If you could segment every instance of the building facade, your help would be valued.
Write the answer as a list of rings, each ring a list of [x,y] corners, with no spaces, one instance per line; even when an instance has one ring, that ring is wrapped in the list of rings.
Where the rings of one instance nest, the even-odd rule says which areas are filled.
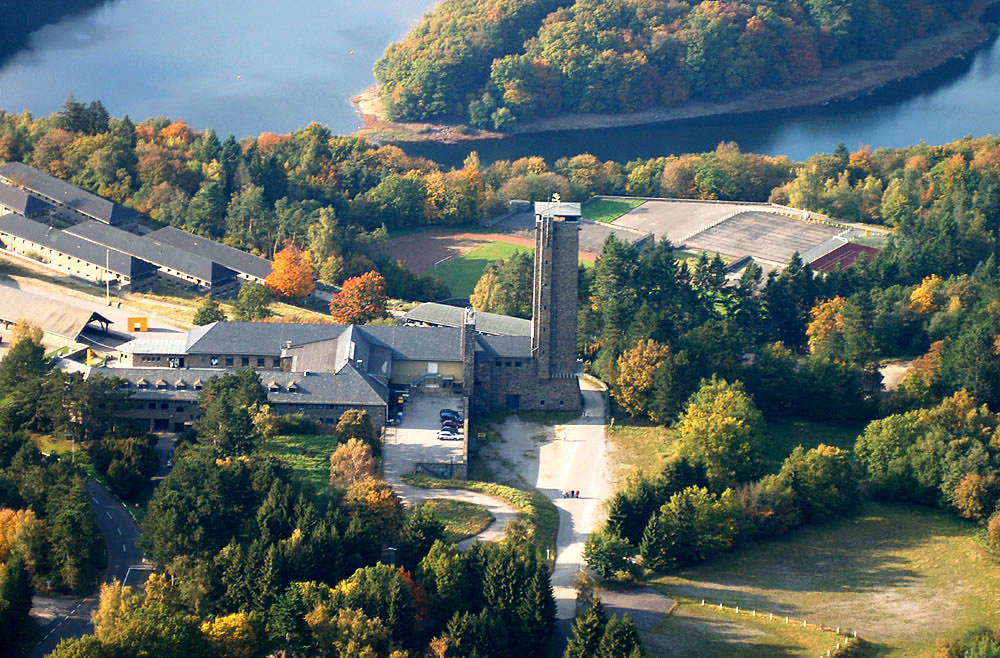
[[[477,314],[471,309],[463,310],[461,326],[367,326],[316,324],[220,322],[193,329],[186,334],[136,339],[119,347],[119,367],[103,369],[103,375],[123,377],[136,404],[133,416],[148,423],[151,431],[178,431],[198,418],[197,395],[206,380],[249,366],[258,373],[272,408],[283,413],[301,412],[332,430],[343,411],[356,407],[367,411],[378,429],[386,422],[390,389],[396,386],[431,387],[463,396],[470,410],[578,410],[581,405],[576,359],[579,204],[540,204],[537,220],[533,316],[530,335],[493,335],[477,331]]]

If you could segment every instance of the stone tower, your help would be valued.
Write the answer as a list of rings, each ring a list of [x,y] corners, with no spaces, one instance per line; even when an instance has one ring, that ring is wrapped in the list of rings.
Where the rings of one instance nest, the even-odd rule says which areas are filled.
[[[578,304],[578,265],[580,205],[575,203],[540,202],[535,204],[536,223],[535,230],[535,257],[533,287],[532,341],[531,350],[536,366],[537,378],[541,380],[575,378]]]
[[[463,313],[463,321],[461,331],[460,346],[463,362],[463,395],[471,397],[473,393],[475,376],[476,320],[476,312],[470,307],[466,307]]]

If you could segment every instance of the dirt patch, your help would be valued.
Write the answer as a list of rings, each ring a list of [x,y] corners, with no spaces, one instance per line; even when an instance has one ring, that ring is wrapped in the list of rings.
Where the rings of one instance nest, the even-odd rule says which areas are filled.
[[[458,257],[482,245],[492,241],[501,241],[519,245],[534,247],[534,242],[529,239],[506,234],[448,233],[441,232],[399,237],[390,239],[383,250],[392,258],[404,261],[412,271],[418,274],[433,270],[435,264],[448,257]]]

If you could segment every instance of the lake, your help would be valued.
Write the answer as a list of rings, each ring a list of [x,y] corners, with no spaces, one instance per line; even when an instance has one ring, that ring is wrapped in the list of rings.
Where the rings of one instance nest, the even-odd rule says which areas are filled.
[[[129,114],[135,121],[157,115],[181,119],[196,129],[210,128],[241,137],[265,132],[288,132],[318,120],[337,133],[352,133],[361,123],[349,99],[373,83],[372,66],[390,42],[402,37],[429,7],[427,0],[372,0],[363,4],[341,0],[300,0],[291,11],[289,4],[264,0],[114,0],[97,8],[42,28],[31,35],[28,46],[0,66],[0,107],[16,113],[25,108],[42,115],[58,110],[71,92],[81,102],[100,98],[114,117]],[[995,39],[963,60],[850,103],[740,117],[719,117],[665,125],[515,136],[507,139],[454,145],[430,144],[401,145],[411,154],[427,156],[445,164],[460,165],[470,149],[477,149],[483,162],[539,154],[550,160],[589,151],[602,159],[626,160],[675,153],[712,150],[721,140],[736,141],[743,150],[804,159],[813,153],[833,150],[842,141],[852,150],[861,145],[900,147],[923,141],[936,143],[1000,132],[1000,47]]]

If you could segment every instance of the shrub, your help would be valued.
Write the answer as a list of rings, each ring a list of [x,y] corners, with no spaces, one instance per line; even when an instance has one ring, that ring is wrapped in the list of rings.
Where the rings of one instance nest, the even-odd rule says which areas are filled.
[[[588,566],[596,571],[601,578],[613,578],[617,572],[623,571],[627,574],[631,574],[633,565],[629,558],[636,553],[635,547],[622,538],[607,532],[595,532],[588,537],[585,544],[584,556]]]
[[[987,539],[990,546],[995,550],[1000,550],[1000,512],[996,512],[990,519],[987,525]]]

